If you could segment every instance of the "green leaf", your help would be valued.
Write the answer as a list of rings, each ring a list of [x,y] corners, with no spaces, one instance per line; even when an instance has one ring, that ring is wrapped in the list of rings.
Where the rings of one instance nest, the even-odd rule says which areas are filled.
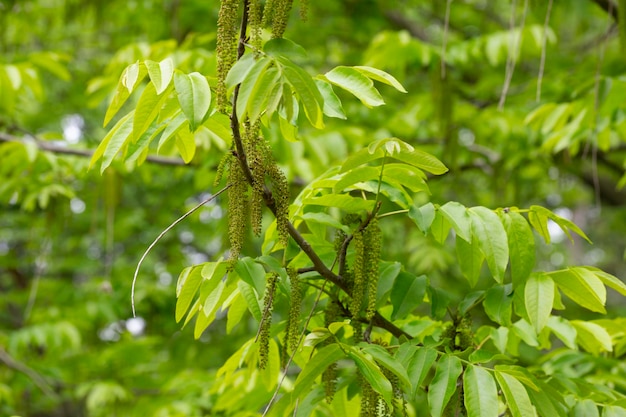
[[[251,285],[244,281],[238,281],[238,287],[247,305],[248,309],[251,313],[254,318],[259,322],[261,321],[262,317],[261,309],[259,301],[253,288]]]
[[[237,85],[242,83],[254,66],[256,61],[255,58],[255,54],[244,54],[231,68],[226,76],[225,83],[228,89],[232,89]]]
[[[373,359],[368,354],[367,356],[356,347],[344,345],[344,348],[349,356],[355,363],[362,376],[366,379],[374,391],[381,395],[381,396],[390,407],[392,404],[393,389],[390,382],[384,375],[379,367]]]
[[[498,397],[496,384],[492,374],[482,367],[468,364],[463,375],[464,402],[468,417],[498,417]]]
[[[445,217],[437,210],[433,221],[430,228],[431,233],[434,238],[438,243],[443,244],[447,237],[449,233],[451,227],[449,223]]]
[[[451,201],[439,207],[441,214],[446,218],[453,228],[458,236],[470,244],[472,242],[471,225],[471,220],[466,208],[466,207],[457,202]]]
[[[556,271],[545,273],[552,278],[562,292],[573,301],[583,307],[595,312],[606,313],[604,306],[606,299],[606,289],[602,282],[593,272],[583,268],[569,268],[565,270]]]
[[[542,211],[531,210],[528,214],[529,222],[538,233],[543,237],[546,244],[549,244],[551,240],[550,234],[548,228],[548,217]]]
[[[573,239],[570,233],[570,230],[574,232],[586,240],[587,242],[592,243],[586,235],[579,227],[569,220],[559,216],[544,207],[534,205],[530,207],[531,213],[535,213],[542,218],[547,218],[555,222],[559,226],[573,243]]]
[[[562,395],[554,390],[551,390],[547,383],[541,386],[541,389],[527,391],[540,416],[546,416],[565,417],[568,415],[562,402]],[[559,398],[554,398],[558,395]]]
[[[533,417],[537,415],[536,411],[531,402],[527,391],[522,384],[514,376],[496,370],[494,373],[497,381],[505,397],[507,406],[513,417]]]
[[[498,216],[491,210],[481,206],[468,209],[472,222],[472,233],[476,238],[494,278],[498,283],[502,283],[504,279],[504,275],[508,262],[509,255],[507,237],[505,230]]]
[[[403,93],[408,93],[398,80],[389,74],[379,69],[367,66],[354,66],[353,68],[360,72],[367,77],[376,81],[378,81],[391,86],[397,90]]]
[[[203,121],[208,112],[211,102],[211,93],[209,85],[206,78],[202,74],[195,72],[186,75],[177,69],[174,74],[174,85],[181,108],[183,112],[189,121],[191,131],[194,132]]]
[[[196,151],[196,147],[195,136],[190,130],[188,124],[184,124],[178,132],[176,139],[176,146],[185,163],[191,162],[194,156]]]
[[[268,55],[274,57],[287,57],[293,60],[302,60],[307,59],[307,54],[304,48],[290,40],[283,38],[275,38],[266,42],[263,46],[263,51]]]
[[[168,122],[163,132],[160,137],[159,142],[157,146],[157,152],[160,152],[161,148],[172,138],[176,135],[178,131],[184,127],[189,130],[188,126],[188,122],[184,114],[179,110]]]
[[[144,62],[148,72],[151,81],[155,88],[158,95],[164,92],[171,82],[174,74],[174,67],[172,59],[169,57],[158,63],[153,61],[147,60]]]
[[[320,79],[314,79],[314,81],[323,98],[324,105],[323,106],[323,113],[330,117],[337,118],[345,120],[347,118],[344,111],[341,101],[335,93],[330,83],[324,80]]]
[[[532,375],[527,369],[520,366],[514,365],[497,365],[493,368],[497,371],[501,373],[505,373],[512,376],[517,380],[521,382],[528,387],[533,391],[540,391],[540,387],[535,383],[535,379]]]
[[[504,285],[497,285],[487,290],[483,304],[485,312],[492,321],[504,326],[510,326],[511,324],[512,304],[513,300],[511,283]]]
[[[176,293],[177,300],[176,305],[176,313],[175,311],[176,322],[180,322],[180,321],[188,310],[193,298],[200,287],[202,280],[202,266],[198,265],[199,266],[188,267],[184,269],[179,276],[177,284]]]
[[[426,235],[430,228],[435,218],[435,207],[432,203],[428,203],[418,208],[414,205],[410,207],[408,215],[415,223],[422,232]]]
[[[268,57],[261,57],[255,62],[245,76],[241,83],[237,99],[237,116],[239,120],[243,121],[250,110],[252,106],[249,99],[254,95],[256,90],[262,89],[263,83],[263,76],[273,62]],[[269,82],[270,80],[266,78],[265,83]],[[262,109],[256,109],[259,111]]]
[[[384,152],[381,150],[373,153],[369,152],[369,148],[363,148],[358,151],[350,155],[344,162],[341,167],[340,173],[346,172],[367,163],[385,157]]]
[[[393,158],[431,173],[435,175],[441,175],[448,171],[448,169],[441,161],[431,154],[416,149],[410,152],[403,152],[393,155]]]
[[[349,92],[359,99],[366,107],[373,107],[383,105],[385,103],[377,89],[373,87],[373,82],[359,71],[351,67],[340,66],[333,69],[325,74],[326,79],[335,85]]]
[[[379,345],[373,344],[361,343],[359,345],[362,351],[372,356],[378,365],[384,367],[398,378],[400,383],[409,388],[411,385],[406,369],[402,365],[402,364],[393,357],[390,354],[385,348]]]
[[[92,156],[89,167],[90,169],[102,156],[102,162],[100,172],[102,173],[111,163],[117,154],[131,137],[133,125],[133,119],[134,111],[132,111],[118,121],[115,125],[104,138]]]
[[[251,92],[248,101],[246,110],[251,123],[253,123],[266,111],[268,106],[266,104],[271,97],[271,94],[280,78],[280,74],[277,68],[273,67],[263,73],[255,87]],[[270,117],[271,113],[266,115]]]
[[[237,261],[234,269],[238,276],[243,280],[254,288],[259,298],[262,297],[265,291],[265,271],[262,265],[256,262],[252,258],[246,257]]]
[[[383,180],[393,185],[398,184],[413,192],[418,192],[422,191],[429,192],[428,186],[426,184],[425,179],[426,179],[425,175],[421,169],[409,165],[394,163],[388,163],[384,165]]]
[[[457,381],[463,370],[461,361],[458,357],[448,354],[444,354],[437,364],[435,374],[433,379],[429,386],[427,395],[430,413],[434,417],[441,417],[446,406],[457,388]]]
[[[338,220],[334,217],[326,213],[322,212],[308,212],[296,216],[306,222],[312,222],[320,224],[331,227],[336,229],[340,229],[349,234],[351,230],[345,225],[344,225]]]
[[[142,93],[136,107],[133,122],[133,131],[132,136],[134,141],[137,141],[155,120],[157,117],[163,106],[164,101],[168,98],[168,94],[165,93],[158,96],[153,84],[149,83]]]
[[[550,316],[547,323],[547,327],[569,348],[573,350],[577,349],[576,337],[577,339],[577,332],[573,325],[568,321],[561,317],[554,316]]]
[[[579,267],[587,270],[591,272],[603,282],[607,286],[614,289],[622,295],[626,296],[626,284],[620,280],[616,277],[601,270],[594,267],[587,266],[583,267]]]
[[[570,417],[598,417],[600,416],[597,405],[593,400],[589,399],[584,399],[577,402],[570,413]]]
[[[613,349],[613,343],[610,335],[605,328],[595,323],[578,320],[569,321],[575,328],[577,332],[577,341],[587,351],[594,354],[598,354],[602,352],[611,352]]]
[[[231,334],[235,326],[241,321],[244,316],[245,312],[248,311],[247,305],[241,294],[239,292],[232,302],[228,309],[227,318],[226,333]]]
[[[342,191],[348,187],[353,185],[359,182],[364,182],[372,180],[379,180],[381,167],[364,166],[360,166],[349,171],[342,175],[342,177],[335,184],[333,188],[333,193],[338,193]]]
[[[413,356],[408,367],[408,375],[412,385],[412,397],[415,397],[419,388],[425,379],[437,358],[437,351],[433,349],[424,347],[419,347]]]
[[[535,262],[535,239],[529,224],[523,216],[517,212],[512,211],[501,214],[501,217],[508,239],[511,274],[514,286],[522,285],[526,280],[534,268]]]
[[[424,275],[417,277],[405,271],[401,271],[396,278],[391,291],[390,298],[393,307],[393,311],[391,317],[392,320],[403,319],[412,311],[423,302],[428,278]]]
[[[323,98],[317,86],[310,75],[300,67],[281,60],[281,63],[286,64],[283,69],[285,76],[292,87],[294,92],[299,96],[302,105],[304,109],[305,114],[311,125],[319,129],[324,128],[323,115]]]
[[[344,358],[345,354],[341,347],[337,344],[333,343],[322,348],[308,361],[306,363],[295,381],[293,390],[290,395],[284,396],[290,398],[292,403],[303,395],[303,393],[308,393],[318,376],[319,376],[332,364],[339,360]]]
[[[602,417],[626,417],[626,408],[625,408],[618,406],[609,405],[605,405],[602,413]]]
[[[306,205],[313,205],[338,208],[347,212],[371,211],[373,209],[375,202],[374,200],[365,200],[359,197],[355,197],[345,194],[328,194],[318,197],[307,198],[302,202]]]
[[[534,274],[527,280],[524,291],[524,301],[526,310],[531,323],[534,327],[537,334],[541,332],[547,323],[552,311],[554,301],[555,287],[554,281],[547,274]]]
[[[459,261],[459,266],[463,275],[467,278],[469,284],[473,287],[477,284],[484,261],[484,256],[480,249],[480,247],[475,237],[472,236],[472,239],[471,243],[467,243],[464,239],[456,238],[456,247],[457,257]]]

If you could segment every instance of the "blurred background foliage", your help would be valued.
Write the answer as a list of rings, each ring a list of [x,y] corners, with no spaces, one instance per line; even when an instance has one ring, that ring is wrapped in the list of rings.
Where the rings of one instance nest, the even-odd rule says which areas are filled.
[[[130,286],[135,266],[146,247],[166,226],[211,193],[216,168],[229,138],[210,135],[196,137],[199,148],[190,166],[164,151],[138,168],[117,162],[103,175],[87,170],[89,156],[106,132],[101,123],[111,94],[124,67],[138,60],[173,57],[178,68],[215,76],[215,36],[218,2],[195,0],[86,1],[82,0],[1,0],[0,7],[0,361],[0,414],[31,416],[175,416],[218,415],[220,396],[212,387],[215,370],[257,330],[255,322],[244,322],[227,336],[224,323],[216,321],[197,342],[174,321],[176,277],[185,266],[216,259],[227,251],[225,214],[219,198],[189,218],[161,241],[143,264],[136,296],[139,317],[130,318]],[[348,120],[329,120],[325,130],[302,126],[294,143],[280,139],[281,132],[268,132],[277,160],[288,174],[294,195],[313,178],[373,140],[394,135],[439,157],[451,172],[428,183],[433,194],[423,200],[441,204],[450,200],[490,207],[544,205],[581,226],[595,244],[589,247],[578,238],[572,246],[564,235],[553,232],[555,246],[541,246],[540,267],[549,270],[577,264],[593,265],[625,278],[626,218],[626,102],[626,62],[617,24],[617,8],[608,1],[561,1],[495,2],[487,0],[453,0],[446,20],[446,2],[434,0],[348,0],[333,2],[310,2],[307,21],[298,23],[298,6],[285,35],[308,51],[307,70],[320,74],[337,65],[371,65],[389,72],[402,82],[409,94],[382,87],[387,106],[369,110],[352,100],[344,100]],[[469,290],[461,278],[451,245],[443,246],[391,219],[382,219],[386,259],[400,259],[416,274],[426,273],[457,300]],[[261,241],[251,236],[243,253],[258,255]],[[611,305],[611,315],[626,315],[625,306]],[[511,81],[506,94],[502,93],[508,75]],[[580,311],[580,317],[596,317]]]

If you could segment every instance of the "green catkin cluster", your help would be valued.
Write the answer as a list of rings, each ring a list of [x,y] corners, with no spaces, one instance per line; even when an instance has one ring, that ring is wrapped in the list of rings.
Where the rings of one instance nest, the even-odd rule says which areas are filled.
[[[235,157],[231,155],[231,160],[229,164],[228,181],[232,185],[228,190],[228,218],[229,228],[230,256],[229,258],[230,264],[229,268],[232,269],[237,261],[241,251],[245,237],[248,218],[247,208],[248,206],[248,186],[244,174],[240,165]]]
[[[252,191],[250,210],[252,230],[256,236],[260,236],[262,229],[262,215],[263,197],[267,160],[267,147],[263,138],[259,136],[260,122],[252,124],[245,122],[243,140],[253,178]]]
[[[276,273],[270,273],[267,277],[266,285],[263,303],[264,303],[263,316],[260,324],[259,335],[259,368],[264,369],[268,361],[270,330],[272,318],[273,305],[275,296],[276,285],[280,275]]]
[[[364,235],[361,231],[356,231],[353,236],[353,243],[355,251],[355,257],[352,270],[353,276],[352,297],[350,305],[350,311],[353,321],[358,319],[364,299],[367,286],[365,271],[365,261],[366,257]]]
[[[389,380],[392,386],[393,397],[392,404],[392,409],[386,407],[388,414],[383,414],[385,415],[401,417],[406,417],[407,413],[406,400],[405,400],[399,378],[389,370],[381,366],[381,369],[386,378]]]
[[[378,417],[378,405],[380,397],[374,390],[364,376],[359,372],[359,380],[361,388],[361,406],[360,417]]]
[[[226,113],[228,105],[227,91],[225,83],[225,79],[227,74],[237,59],[237,26],[238,8],[239,0],[222,0],[221,3],[218,17],[216,50],[217,54],[217,88],[216,93],[217,107],[219,111]]]
[[[379,274],[379,268],[381,244],[381,232],[378,223],[378,219],[374,216],[364,231],[365,249],[367,256],[364,267],[368,288],[368,303],[366,313],[367,320],[371,320],[376,311],[376,298],[378,286]]]
[[[350,311],[354,320],[358,317],[365,298],[367,300],[366,319],[371,320],[375,313],[376,296],[379,276],[379,266],[381,243],[381,234],[378,224],[378,220],[374,217],[363,230],[357,230],[354,234],[353,240],[355,251],[355,257],[353,266],[354,282],[352,292],[352,302],[350,306]]]
[[[300,18],[302,21],[306,21],[308,17],[308,13],[309,1],[307,0],[300,0]]]
[[[267,165],[267,172],[272,184],[272,191],[276,210],[275,215],[277,223],[277,230],[279,238],[279,242],[284,246],[286,246],[289,238],[289,207],[290,201],[289,184],[285,175],[279,167],[273,161]]]
[[[248,7],[248,24],[250,29],[249,33],[250,43],[256,50],[260,50],[262,45],[261,30],[262,21],[262,17],[261,0],[249,0]]]
[[[292,352],[296,350],[298,346],[300,333],[300,318],[302,302],[302,297],[299,274],[295,268],[287,268],[287,273],[289,277],[291,286],[290,297],[290,307],[288,316],[287,331],[287,342],[286,344]]]
[[[293,0],[267,0],[264,10],[262,24],[265,28],[271,25],[272,38],[281,38],[283,35],[286,28],[290,12],[293,4]]]
[[[337,366],[335,362],[326,368],[322,375],[322,380],[324,384],[325,392],[325,399],[329,405],[332,401],[336,391],[337,375]],[[332,323],[341,320],[341,315],[342,311],[341,306],[334,301],[329,300],[324,311],[324,315],[325,327],[328,327]],[[327,339],[323,344],[329,344],[332,342]]]
[[[229,168],[232,161],[233,161],[233,157],[232,153],[228,153],[223,156],[218,165],[216,172],[216,174],[213,185],[214,187],[218,187],[223,177],[224,171]]]

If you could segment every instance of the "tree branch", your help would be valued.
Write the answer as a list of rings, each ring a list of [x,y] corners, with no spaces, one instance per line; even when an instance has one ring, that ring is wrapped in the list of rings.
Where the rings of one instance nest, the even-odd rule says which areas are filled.
[[[617,6],[614,4],[612,0],[592,0],[593,3],[595,3],[606,12],[610,14],[611,17],[617,22],[619,21],[618,10]]]
[[[59,397],[53,390],[48,382],[38,373],[34,370],[23,363],[16,360],[12,357],[4,349],[0,347],[0,361],[2,362],[10,368],[22,373],[32,380],[34,384],[38,386],[44,394],[55,399]]]
[[[93,155],[94,151],[89,149],[75,149],[53,144],[36,138],[30,140],[36,145],[39,150],[60,154],[91,158]],[[183,166],[187,165],[181,159],[162,157],[153,155],[149,155],[145,160],[155,164],[173,166]],[[0,142],[10,142],[27,143],[27,140],[8,134],[0,132]]]

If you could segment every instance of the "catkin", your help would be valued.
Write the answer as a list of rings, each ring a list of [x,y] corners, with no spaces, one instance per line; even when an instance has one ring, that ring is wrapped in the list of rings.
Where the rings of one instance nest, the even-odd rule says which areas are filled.
[[[232,185],[228,190],[228,219],[230,247],[229,268],[232,269],[237,261],[243,245],[247,224],[247,216],[248,198],[247,194],[248,188],[244,174],[240,165],[234,156],[229,165],[229,175],[228,180]]]
[[[381,244],[381,232],[378,225],[378,219],[374,217],[367,226],[364,231],[364,240],[366,244],[366,250],[367,256],[364,267],[368,289],[368,303],[366,313],[367,320],[371,320],[376,311],[376,300],[379,276],[379,267]]]
[[[365,259],[366,259],[364,234],[361,230],[357,230],[353,236],[353,241],[355,252],[355,256],[352,269],[353,277],[352,297],[350,305],[350,311],[353,321],[358,320],[367,287],[367,279],[365,271]]]
[[[237,21],[239,0],[222,0],[221,3],[218,17],[216,50],[217,56],[217,81],[216,98],[218,110],[225,113],[227,112],[228,102],[227,91],[225,82],[226,76],[237,59]]]
[[[264,312],[260,325],[259,334],[259,368],[264,369],[267,364],[268,360],[269,346],[270,332],[272,317],[273,306],[275,295],[276,286],[279,276],[277,273],[270,273],[267,277],[267,281],[265,291],[263,304],[264,304],[263,312]]]
[[[250,44],[258,50],[260,50],[262,41],[261,36],[262,14],[260,0],[249,0],[248,7],[248,17]]]

